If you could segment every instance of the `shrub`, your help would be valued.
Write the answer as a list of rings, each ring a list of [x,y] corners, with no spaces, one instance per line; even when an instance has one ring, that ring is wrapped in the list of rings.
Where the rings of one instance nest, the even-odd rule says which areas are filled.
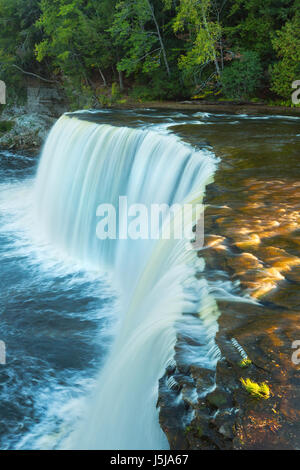
[[[252,51],[246,51],[241,53],[240,57],[232,62],[231,65],[227,66],[224,70],[221,77],[221,81],[223,92],[227,98],[240,100],[243,99],[247,99],[252,96],[260,85],[263,73],[263,69],[259,57],[257,53]]]
[[[163,73],[158,73],[153,75],[150,81],[145,82],[144,80],[136,83],[133,88],[130,94],[134,99],[138,99],[143,101],[162,100],[171,100],[179,98],[183,98],[190,95],[180,80],[179,75],[174,73],[171,79]],[[145,80],[147,79],[145,76]]]
[[[271,90],[281,97],[288,99],[290,105],[292,90],[291,86],[293,82],[300,77],[300,14],[295,15],[294,19],[286,24],[281,31],[277,32],[274,37],[272,43],[277,55],[280,60],[270,69],[271,75],[272,86]]]
[[[0,121],[0,134],[8,132],[14,127],[14,122],[12,121]]]
[[[69,77],[65,77],[64,86],[64,91],[69,103],[69,110],[74,111],[80,109],[89,109],[93,108],[95,100],[94,93],[91,87],[88,86],[81,83],[75,82],[77,81],[72,82]]]
[[[113,102],[117,102],[121,97],[120,91],[119,87],[117,83],[113,82],[112,84],[111,91],[111,101]]]

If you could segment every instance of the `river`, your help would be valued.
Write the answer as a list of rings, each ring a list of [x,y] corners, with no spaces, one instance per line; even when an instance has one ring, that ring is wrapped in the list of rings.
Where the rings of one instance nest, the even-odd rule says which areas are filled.
[[[269,332],[268,337],[281,348],[275,359],[281,369],[290,370],[282,380],[286,389],[296,383],[291,364],[291,342],[298,339],[296,316],[299,305],[300,264],[299,259],[299,234],[300,118],[287,116],[253,116],[141,109],[136,111],[107,110],[75,113],[64,117],[52,132],[44,149],[42,158],[2,151],[0,163],[0,235],[1,281],[0,304],[1,319],[0,340],[6,344],[6,364],[0,366],[0,449],[116,448],[121,449],[169,448],[169,444],[159,425],[159,411],[156,407],[159,380],[173,360],[176,334],[183,332],[199,342],[197,349],[183,348],[183,361],[214,370],[221,355],[215,340],[218,329],[225,329],[230,338],[241,333],[253,343],[259,332]],[[126,194],[132,202],[153,203],[186,201],[192,193],[201,201],[205,190],[205,216],[206,250],[193,260],[181,256],[184,250],[182,243],[107,243],[100,246],[96,238],[96,206],[102,202],[108,203]],[[233,298],[245,305],[242,325],[229,326],[220,303],[226,301],[225,312]],[[294,396],[286,399],[285,407],[295,411]],[[200,262],[203,257],[207,263],[204,271]],[[271,322],[270,309],[275,315]]]

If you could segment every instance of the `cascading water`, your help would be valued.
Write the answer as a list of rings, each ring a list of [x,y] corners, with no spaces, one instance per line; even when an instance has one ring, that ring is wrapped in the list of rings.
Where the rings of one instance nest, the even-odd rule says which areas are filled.
[[[163,204],[201,202],[206,184],[211,180],[215,167],[214,160],[209,153],[197,151],[173,136],[162,136],[154,132],[90,123],[74,117],[62,116],[52,130],[45,145],[36,181],[37,215],[40,229],[48,240],[60,249],[89,266],[110,272],[120,295],[121,315],[114,342],[104,367],[100,373],[96,389],[88,401],[85,414],[74,431],[63,441],[62,448],[87,449],[168,449],[168,442],[159,425],[157,408],[158,382],[173,357],[177,329],[184,329],[190,335],[202,335],[202,346],[192,358],[187,350],[187,361],[197,361],[213,368],[216,362],[214,339],[217,327],[215,310],[204,280],[196,280],[195,273],[201,269],[201,261],[193,250],[187,250],[187,240],[159,240],[133,239],[99,240],[96,235],[98,219],[96,215],[99,204],[111,204],[118,209],[119,196],[126,196],[129,204],[143,204],[149,208],[152,203]],[[125,231],[126,217],[122,213],[118,229]]]

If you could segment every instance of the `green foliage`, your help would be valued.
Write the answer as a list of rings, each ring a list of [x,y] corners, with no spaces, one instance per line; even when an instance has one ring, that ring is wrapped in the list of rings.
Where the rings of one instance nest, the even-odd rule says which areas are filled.
[[[123,50],[123,57],[118,63],[118,70],[123,71],[128,75],[139,71],[145,74],[149,74],[160,67],[163,62],[169,74],[169,67],[166,55],[163,39],[163,34],[159,26],[156,16],[154,6],[150,0],[122,0],[117,3],[113,24],[109,31],[112,35],[115,44]]]
[[[137,99],[142,100],[180,99],[203,95],[209,89],[208,99],[216,99],[222,83],[225,99],[253,99],[262,81],[264,89],[270,88],[280,98],[280,103],[291,103],[291,83],[299,78],[300,50],[299,0],[186,0],[0,0],[0,79],[7,83],[8,103],[25,101],[27,80],[32,80],[32,73],[61,83],[69,99],[71,109],[91,107],[99,105],[107,106],[124,101],[124,89]],[[240,58],[232,59],[234,50],[245,51]]]
[[[232,63],[225,68],[222,74],[221,80],[223,91],[226,97],[232,99],[239,99],[237,100],[247,99],[253,95],[259,86],[263,75],[263,69],[258,54],[252,51],[243,51],[236,60],[235,58]]]
[[[9,132],[14,126],[14,122],[12,121],[0,121],[0,135],[4,133]]]
[[[204,432],[201,426],[197,426],[195,429],[192,425],[188,426],[187,426],[184,431],[185,435],[188,435],[189,433],[193,433],[194,436],[200,438],[203,436]]]
[[[239,367],[244,368],[248,368],[252,363],[251,359],[249,358],[244,358],[246,359],[242,359],[239,363]]]
[[[227,37],[234,45],[242,49],[256,51],[267,64],[274,55],[271,40],[271,35],[273,31],[281,28],[283,24],[287,21],[297,7],[297,0],[263,0],[230,0],[225,26]]]
[[[288,22],[283,28],[274,35],[272,43],[277,55],[280,60],[271,67],[271,71],[272,85],[271,90],[280,96],[287,99],[291,102],[291,98],[292,90],[291,86],[294,81],[300,77],[300,14],[296,14],[292,21]]]
[[[195,78],[200,73],[203,66],[213,62],[216,67],[216,74],[220,74],[217,57],[217,41],[221,38],[222,29],[220,23],[213,19],[212,10],[212,0],[203,0],[200,2],[197,0],[180,0],[176,16],[173,23],[173,28],[176,33],[186,33],[189,38],[187,49],[184,53],[180,55],[178,62],[179,69],[183,71],[184,75],[188,78],[192,76]]]
[[[115,82],[112,83],[111,92],[111,96],[112,100],[116,101],[121,98],[120,91],[118,84]]]
[[[36,25],[43,34],[43,40],[36,45],[35,49],[37,61],[42,62],[48,58],[51,58],[54,70],[64,76],[71,77],[74,84],[79,89],[83,86],[92,87],[91,74],[100,74],[102,81],[104,76],[102,70],[116,62],[111,44],[110,36],[106,31],[114,13],[114,0],[104,0],[100,2],[93,0],[86,1],[82,0],[41,0],[41,9],[42,13]]]
[[[185,434],[187,435],[189,433],[193,430],[192,426],[187,426],[184,431]]]
[[[147,84],[141,83],[135,85],[130,95],[135,99],[143,101],[164,100],[173,100],[179,98],[183,99],[189,96],[188,90],[184,86],[180,81],[179,74],[172,76],[172,79],[168,79],[165,73],[160,73],[156,74],[153,74],[152,78]]]
[[[40,13],[38,0],[0,0],[0,79],[5,81],[7,85],[7,93],[8,103],[17,102],[22,103],[25,97],[26,89],[25,76],[15,66],[31,71],[37,65],[34,56],[34,44],[39,38],[39,34],[35,29],[34,24]]]
[[[242,377],[240,380],[244,389],[252,396],[256,398],[263,399],[268,399],[270,396],[270,390],[269,386],[265,383],[263,383],[259,384],[253,381],[249,378],[248,377],[245,381]]]
[[[268,101],[268,105],[273,106],[291,107],[291,108],[299,106],[292,103],[291,98],[287,99],[289,100],[284,100],[280,99],[270,100]]]
[[[64,91],[68,100],[69,106],[70,111],[74,111],[80,109],[88,109],[92,108],[96,103],[93,89],[85,84],[81,84],[81,87],[75,86],[73,82],[70,78],[66,77],[64,84]]]

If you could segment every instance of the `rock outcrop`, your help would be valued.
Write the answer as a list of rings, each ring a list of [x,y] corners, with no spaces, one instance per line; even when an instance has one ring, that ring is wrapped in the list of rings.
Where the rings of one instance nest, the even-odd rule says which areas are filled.
[[[42,115],[34,113],[30,114],[27,113],[25,108],[18,108],[14,107],[6,110],[2,115],[2,119],[11,122],[12,127],[8,132],[0,133],[0,148],[19,151],[26,150],[32,152],[38,152],[46,139],[47,135],[55,120],[53,117],[46,115]]]
[[[61,90],[57,87],[49,86],[41,86],[38,81],[28,84],[27,93],[27,102],[25,106],[7,106],[2,113],[0,123],[6,120],[9,124],[9,129],[5,132],[0,128],[0,148],[8,149],[16,151],[21,151],[38,152],[45,141],[50,128],[59,116],[68,110],[67,102],[65,97]]]
[[[64,113],[67,109],[66,99],[64,95],[57,87],[53,87],[39,86],[28,86],[27,91],[27,110],[29,114],[36,114],[57,117]]]

